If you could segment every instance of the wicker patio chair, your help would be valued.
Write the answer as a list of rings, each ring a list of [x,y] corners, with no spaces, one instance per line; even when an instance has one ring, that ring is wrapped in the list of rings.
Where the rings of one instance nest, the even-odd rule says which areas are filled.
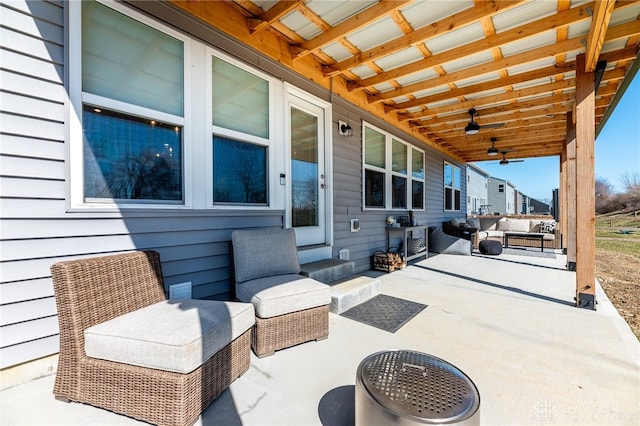
[[[138,252],[60,262],[51,267],[60,327],[60,353],[53,394],[58,399],[89,404],[154,424],[165,425],[192,425],[203,410],[238,377],[248,370],[250,359],[250,344],[254,310],[249,304],[252,322],[242,334],[229,343],[191,372],[182,373],[94,358],[87,355],[85,349],[85,333],[86,329],[140,309],[166,301],[159,255],[154,251]]]
[[[321,340],[327,338],[329,333],[328,317],[331,298],[329,286],[300,274],[300,268],[297,252],[295,231],[291,228],[274,230],[237,230],[232,233],[233,256],[236,296],[241,301],[254,303],[256,319],[252,341],[252,348],[258,357],[273,355],[275,351],[313,340]]]

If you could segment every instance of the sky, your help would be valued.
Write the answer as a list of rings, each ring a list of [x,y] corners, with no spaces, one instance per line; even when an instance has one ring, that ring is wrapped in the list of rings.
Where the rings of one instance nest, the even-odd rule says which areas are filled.
[[[638,72],[597,138],[595,144],[595,170],[596,178],[604,178],[614,187],[614,191],[623,192],[621,177],[625,172],[629,175],[636,173],[640,174],[640,72]],[[552,190],[559,187],[559,156],[551,157],[528,158],[523,162],[500,166],[497,161],[479,162],[475,163],[492,176],[510,181],[522,193],[538,200],[552,200]]]

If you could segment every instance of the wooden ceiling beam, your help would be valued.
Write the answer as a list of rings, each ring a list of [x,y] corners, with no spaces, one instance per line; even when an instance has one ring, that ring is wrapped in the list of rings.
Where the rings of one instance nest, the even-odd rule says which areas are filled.
[[[547,67],[524,73],[513,75],[503,79],[496,79],[476,84],[459,88],[453,91],[443,92],[392,105],[387,105],[385,109],[390,113],[394,110],[399,111],[465,95],[495,89],[501,87],[518,83],[552,76],[558,74],[558,68],[554,66]],[[637,46],[630,47],[607,53],[601,55],[601,59],[605,59],[608,63],[612,63],[627,59],[634,59],[639,51]],[[431,79],[423,82],[412,85],[418,89],[423,90],[441,85],[438,81],[437,85],[435,79]],[[390,98],[399,96],[391,96],[390,92],[397,93],[397,89],[377,95],[372,95],[368,97],[370,103],[375,103],[375,100],[383,98]],[[564,64],[563,71],[567,72],[575,70],[575,60]]]
[[[265,12],[255,18],[247,18],[247,25],[253,35],[257,34],[271,25],[296,8],[301,0],[289,1],[291,0],[281,0]]]
[[[585,72],[594,72],[605,38],[611,15],[616,1],[614,0],[602,0],[596,2],[592,15],[592,21],[587,39],[585,54]]]
[[[402,121],[406,121],[431,118],[444,114],[449,114],[461,111],[465,113],[471,108],[482,109],[483,105],[488,105],[508,101],[521,102],[520,98],[557,92],[558,95],[568,90],[575,91],[575,78],[570,79],[560,80],[552,83],[544,84],[528,87],[497,95],[491,95],[479,98],[475,97],[472,99],[462,102],[424,110],[416,113],[399,114],[398,118]],[[598,95],[614,93],[617,87],[609,83],[622,79],[623,79],[626,73],[624,69],[617,68],[604,73],[602,82],[610,84],[603,85],[599,88]]]
[[[511,104],[501,105],[480,110],[474,120],[480,124],[487,124],[491,122],[500,122],[510,114],[518,111],[547,106],[562,103],[572,102],[574,98],[573,94],[569,93],[553,95],[527,100]],[[427,120],[413,121],[419,127],[432,126],[445,123],[458,122],[462,123],[462,128],[469,122],[470,117],[467,112],[464,113],[443,116]]]
[[[293,46],[290,49],[294,60],[300,59],[352,32],[371,24],[376,21],[386,16],[393,11],[414,0],[383,0],[372,6],[367,8],[315,37],[299,45]]]
[[[407,48],[409,46],[419,44],[457,29],[463,26],[477,22],[484,18],[492,16],[499,12],[517,6],[522,0],[516,1],[484,1],[479,3],[468,9],[452,15],[432,24],[426,25],[417,30],[375,47],[361,53],[360,55],[349,58],[330,66],[325,67],[324,72],[326,76],[332,76],[341,74],[364,64],[369,63],[386,56]]]
[[[570,92],[564,94],[547,96],[539,98],[526,100],[517,103],[497,106],[478,111],[478,116],[473,119],[481,125],[485,124],[498,123],[508,120],[509,115],[521,111],[540,111],[542,114],[542,109],[552,107],[553,105],[572,102],[575,98]],[[457,127],[462,128],[466,126],[470,119],[469,115],[457,114],[449,117],[449,115],[430,120],[411,121],[417,127],[428,127],[435,126],[446,123],[459,123]],[[546,114],[552,114],[551,110],[547,109]],[[481,117],[479,122],[477,117]]]
[[[501,135],[495,143],[495,147],[498,149],[508,148],[508,144],[514,141],[520,141],[541,140],[549,138],[559,139],[565,136],[567,130],[556,127],[548,130],[528,131],[524,134],[519,131],[509,135]],[[452,141],[448,141],[459,150],[472,150],[483,146],[485,151],[491,146],[491,138],[485,136],[482,140],[478,141],[470,142],[464,140]],[[538,128],[542,128],[544,126],[538,126]]]
[[[406,76],[456,60],[496,48],[515,41],[522,40],[548,30],[566,26],[588,19],[587,9],[594,6],[592,2],[557,14],[503,32],[487,36],[484,38],[426,58],[398,68],[352,83],[352,90],[363,90],[391,79],[395,79]]]
[[[381,101],[440,86],[453,82],[501,70],[516,65],[530,62],[548,57],[581,49],[584,41],[583,37],[575,37],[554,44],[541,47],[517,54],[511,55],[500,60],[474,66],[447,75],[443,77],[438,77],[411,84],[395,90],[369,97],[370,102]],[[632,21],[609,28],[605,41],[612,41],[635,34],[640,33],[640,21]],[[406,102],[395,105],[398,110],[420,105],[419,98],[410,103]],[[568,69],[570,64],[575,68],[575,60],[566,65]],[[558,73],[557,67],[553,75]],[[497,79],[497,81],[508,79]]]

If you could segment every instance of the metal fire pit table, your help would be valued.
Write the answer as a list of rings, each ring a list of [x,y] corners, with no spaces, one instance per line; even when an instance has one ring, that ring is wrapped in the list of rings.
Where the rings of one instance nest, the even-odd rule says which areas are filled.
[[[427,354],[405,350],[374,353],[363,360],[359,365],[356,376],[355,401],[355,415],[356,425],[398,425],[439,424],[480,425],[480,396],[474,383],[459,369],[443,360]]]

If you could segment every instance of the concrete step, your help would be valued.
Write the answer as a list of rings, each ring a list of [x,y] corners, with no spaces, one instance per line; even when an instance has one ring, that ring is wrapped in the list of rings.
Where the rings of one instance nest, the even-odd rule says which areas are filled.
[[[330,313],[340,314],[354,306],[363,302],[377,295],[379,292],[380,279],[363,276],[359,276],[331,286],[331,294]]]
[[[354,275],[355,273],[355,262],[331,258],[301,265],[301,274],[309,277],[321,282],[329,284],[345,279]]]

